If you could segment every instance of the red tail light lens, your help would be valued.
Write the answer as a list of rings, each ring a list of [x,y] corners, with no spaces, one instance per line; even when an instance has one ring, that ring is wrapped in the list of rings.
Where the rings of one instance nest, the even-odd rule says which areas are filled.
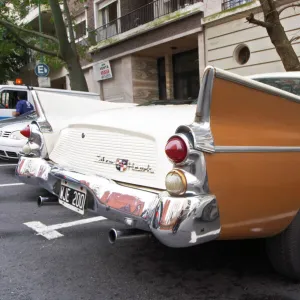
[[[30,138],[31,132],[30,127],[28,124],[25,128],[20,131],[20,132],[24,137],[29,138]]]
[[[180,163],[186,159],[188,152],[188,148],[186,142],[180,137],[177,136],[170,138],[167,143],[165,149],[166,155],[175,163]]]

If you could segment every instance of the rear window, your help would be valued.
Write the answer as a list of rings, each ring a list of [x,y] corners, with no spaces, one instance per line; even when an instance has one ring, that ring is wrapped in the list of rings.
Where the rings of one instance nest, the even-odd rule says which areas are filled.
[[[261,78],[257,79],[253,79],[255,80],[268,85],[275,87],[280,89],[297,95],[300,96],[300,79],[298,78]]]

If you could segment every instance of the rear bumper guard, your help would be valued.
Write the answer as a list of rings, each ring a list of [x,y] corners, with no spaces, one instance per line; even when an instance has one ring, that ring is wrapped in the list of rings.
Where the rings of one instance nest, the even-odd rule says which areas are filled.
[[[220,221],[217,203],[215,196],[209,194],[180,197],[171,197],[166,191],[162,192],[151,192],[132,187],[125,186],[107,178],[100,176],[91,176],[68,170],[50,162],[40,158],[21,157],[16,168],[16,175],[21,182],[42,187],[58,197],[61,180],[66,180],[81,185],[87,189],[89,196],[89,200],[92,205],[88,206],[89,209],[109,219],[123,223],[133,228],[149,231],[161,242],[167,246],[172,247],[187,247],[210,241],[218,238],[220,231]]]

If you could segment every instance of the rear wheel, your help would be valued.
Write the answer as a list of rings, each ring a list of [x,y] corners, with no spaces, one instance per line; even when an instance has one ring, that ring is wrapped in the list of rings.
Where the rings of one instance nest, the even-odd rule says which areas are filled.
[[[279,273],[293,280],[300,281],[300,212],[298,212],[296,216],[290,225],[281,233],[274,237],[267,239],[266,243],[266,247],[269,258],[275,270]]]

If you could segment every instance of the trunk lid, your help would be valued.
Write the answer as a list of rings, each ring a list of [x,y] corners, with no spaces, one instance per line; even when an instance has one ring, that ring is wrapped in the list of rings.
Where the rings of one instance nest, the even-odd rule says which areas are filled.
[[[74,122],[61,131],[58,141],[50,155],[50,159],[64,167],[87,174],[104,176],[117,181],[160,189],[166,188],[164,182],[166,174],[172,169],[172,164],[168,159],[164,150],[167,141],[175,132],[178,126],[192,123],[196,109],[196,105],[166,105],[164,106],[145,106],[117,109],[97,113],[81,119],[77,122]]]

